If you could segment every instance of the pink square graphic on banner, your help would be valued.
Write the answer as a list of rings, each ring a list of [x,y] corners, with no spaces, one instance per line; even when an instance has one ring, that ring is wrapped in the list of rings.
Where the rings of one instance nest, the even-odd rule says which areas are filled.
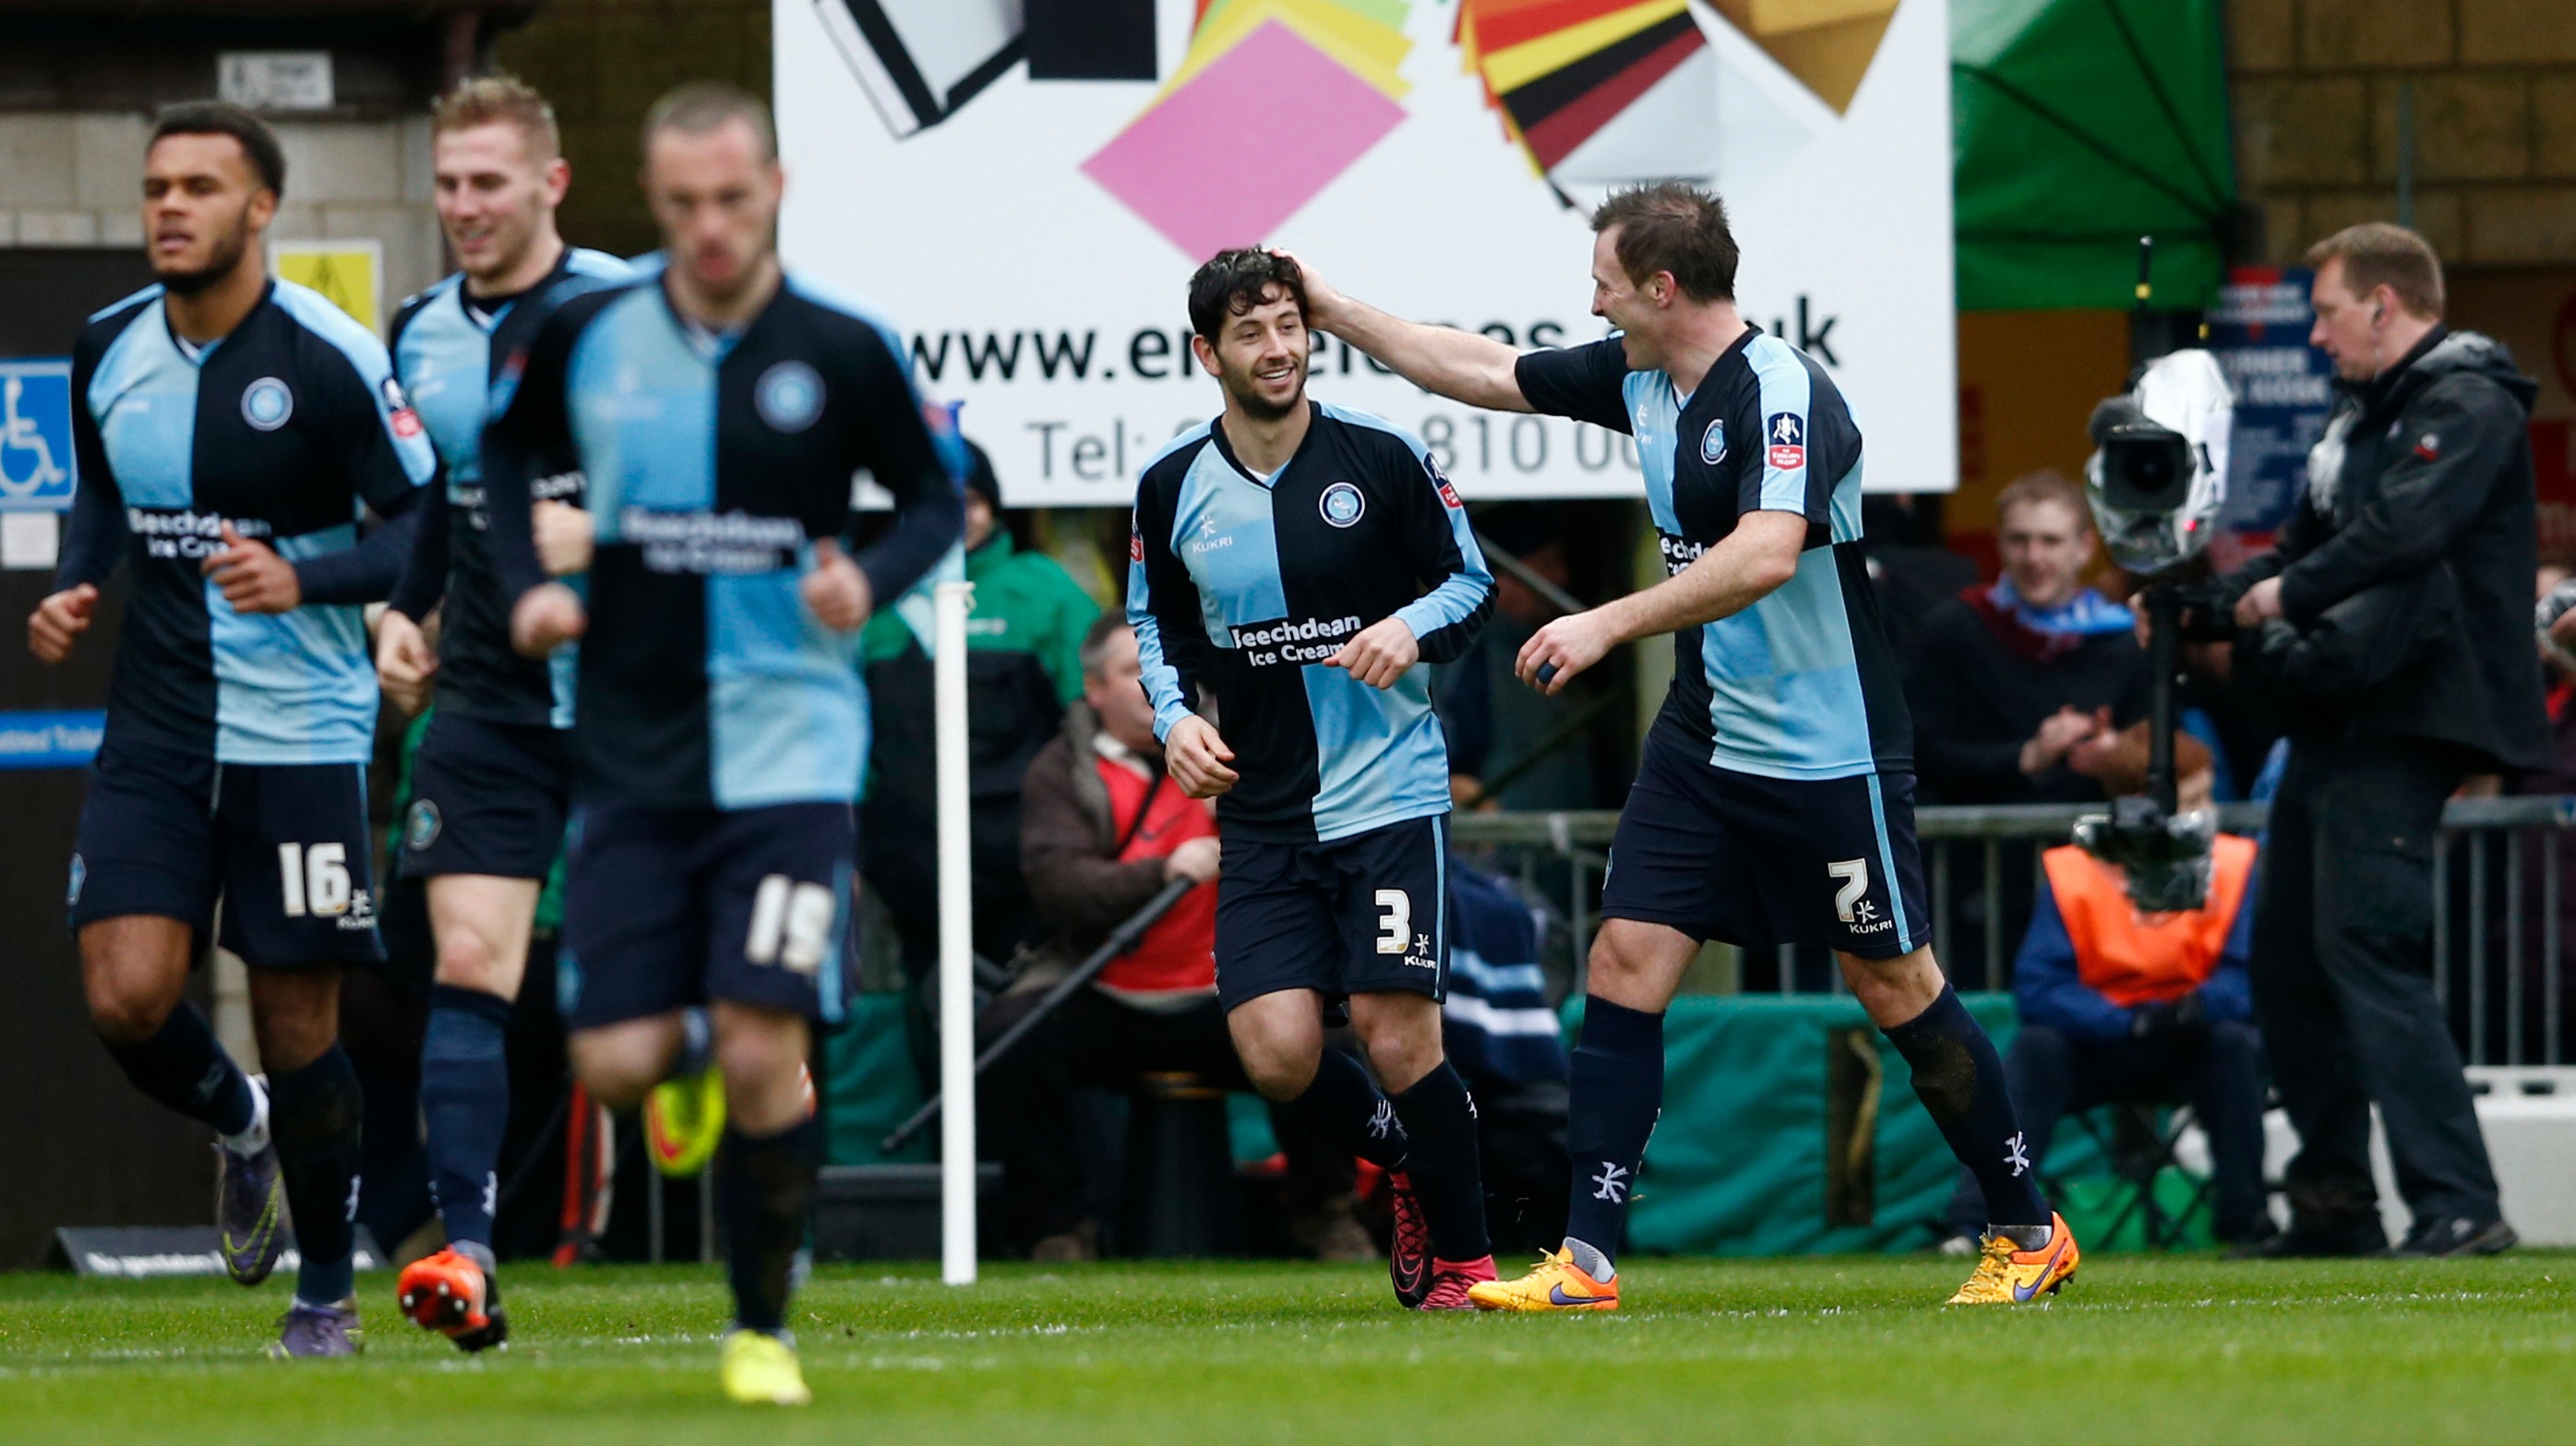
[[[1281,24],[1273,19],[1127,127],[1080,168],[1196,262],[1229,247],[1259,244],[1403,120],[1403,108]]]

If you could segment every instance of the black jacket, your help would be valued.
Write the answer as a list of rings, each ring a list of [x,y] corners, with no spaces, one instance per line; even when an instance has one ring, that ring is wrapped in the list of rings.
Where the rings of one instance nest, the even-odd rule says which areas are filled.
[[[2099,783],[2060,764],[2034,777],[2020,772],[2020,751],[2044,720],[2065,706],[2089,713],[2107,705],[2121,727],[2147,714],[2152,699],[2147,659],[2127,632],[2046,641],[1977,605],[1983,589],[1972,588],[1934,606],[1922,616],[1905,682],[1914,723],[1916,767],[1924,801],[1948,804],[2099,802],[2103,796]]]
[[[2437,328],[2405,361],[2340,399],[2310,463],[2308,481],[2273,550],[2228,579],[2236,593],[2278,575],[2284,614],[2295,627],[2308,628],[2337,604],[2368,589],[2446,563],[2457,588],[2454,620],[2446,636],[2387,679],[2362,690],[2337,722],[2299,730],[2443,740],[2469,748],[2502,768],[2535,768],[2548,761],[2548,736],[2531,621],[2536,573],[2536,499],[2527,418],[2537,391],[2503,346],[2481,335]]]

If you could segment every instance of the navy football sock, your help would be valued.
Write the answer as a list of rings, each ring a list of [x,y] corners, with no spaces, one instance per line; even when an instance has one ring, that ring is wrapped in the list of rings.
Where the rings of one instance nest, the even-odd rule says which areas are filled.
[[[171,1011],[161,1028],[148,1039],[128,1044],[103,1041],[132,1084],[146,1096],[225,1135],[238,1135],[254,1122],[255,1103],[250,1081],[217,1041],[201,1012],[184,1000]]]
[[[736,1323],[742,1328],[775,1335],[785,1328],[786,1308],[795,1256],[807,1237],[822,1147],[821,1121],[811,1116],[782,1133],[755,1138],[728,1127],[717,1164],[717,1207],[724,1232],[729,1275],[736,1303]]]
[[[1316,1073],[1305,1093],[1278,1108],[1296,1115],[1316,1137],[1331,1143],[1333,1147],[1389,1170],[1403,1167],[1410,1145],[1406,1129],[1393,1105],[1382,1095],[1359,1062],[1348,1054],[1328,1046],[1321,1051]]]
[[[508,1119],[509,1087],[505,1040],[511,1002],[477,989],[434,984],[421,1064],[420,1103],[433,1192],[449,1243],[491,1244],[497,1189],[497,1165]]]
[[[1395,1112],[1412,1144],[1406,1169],[1422,1209],[1435,1260],[1464,1263],[1491,1256],[1479,1162],[1476,1111],[1466,1083],[1445,1059],[1409,1089],[1391,1099]]]
[[[1663,1015],[1633,1009],[1589,995],[1570,1067],[1570,1102],[1567,1141],[1572,1177],[1566,1235],[1597,1253],[1605,1269],[1620,1248],[1630,1198],[1645,1147],[1659,1117],[1664,1085]]]
[[[270,1073],[271,1130],[278,1150],[284,1188],[295,1224],[295,1242],[302,1258],[295,1295],[309,1304],[327,1305],[352,1295],[352,1228],[362,1137],[362,1098],[357,1073],[337,1042],[303,1069]]]
[[[1946,982],[1938,998],[1916,1018],[1883,1031],[1910,1064],[1913,1086],[1959,1162],[1975,1174],[1985,1198],[1989,1225],[2047,1227],[2052,1215],[2036,1189],[2036,1177],[2005,1086],[2001,1060],[1989,1037]]]

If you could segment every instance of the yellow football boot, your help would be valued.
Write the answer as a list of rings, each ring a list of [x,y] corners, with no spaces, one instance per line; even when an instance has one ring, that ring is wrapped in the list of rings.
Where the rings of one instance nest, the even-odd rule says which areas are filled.
[[[2058,1291],[2077,1272],[2081,1252],[2062,1215],[2052,1215],[2050,1242],[2036,1250],[2021,1250],[2009,1236],[1997,1234],[1986,1239],[1976,1271],[1946,1304],[1955,1305],[2005,1305],[2026,1303]]]
[[[735,1403],[798,1406],[810,1404],[811,1394],[804,1382],[795,1349],[780,1338],[754,1331],[737,1329],[726,1337],[722,1351],[721,1374],[725,1395]]]
[[[1491,1281],[1474,1284],[1466,1294],[1477,1309],[1499,1311],[1616,1310],[1620,1301],[1616,1279],[1606,1282],[1595,1280],[1573,1262],[1570,1250],[1561,1249],[1545,1257],[1529,1274],[1515,1281]]]
[[[715,1154],[724,1133],[726,1118],[723,1080],[713,1068],[662,1082],[650,1091],[642,1114],[648,1153],[658,1171],[669,1177],[692,1177],[704,1169]]]

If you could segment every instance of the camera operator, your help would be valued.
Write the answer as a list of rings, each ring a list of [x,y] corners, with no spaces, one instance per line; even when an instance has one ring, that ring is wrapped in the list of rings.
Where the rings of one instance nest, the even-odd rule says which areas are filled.
[[[2344,673],[2350,690],[2289,720],[2290,759],[2272,810],[2251,970],[2255,1004],[2280,1093],[2302,1144],[2287,1173],[2294,1225],[2261,1252],[2278,1255],[2361,1254],[2384,1247],[2369,1162],[2370,1104],[2378,1104],[2413,1227],[2394,1254],[2481,1255],[2513,1245],[2460,1060],[2430,978],[2433,850],[2442,807],[2468,774],[2542,766],[2548,754],[2539,671],[2528,633],[2536,560],[2535,480],[2525,421],[2537,389],[2495,341],[2444,327],[2441,263],[2420,235],[2375,222],[2340,231],[2312,248],[2315,344],[2332,358],[2343,392],[2311,457],[2306,486],[2274,549],[2225,580],[2237,624],[2305,645],[2342,627],[2368,656]]]

